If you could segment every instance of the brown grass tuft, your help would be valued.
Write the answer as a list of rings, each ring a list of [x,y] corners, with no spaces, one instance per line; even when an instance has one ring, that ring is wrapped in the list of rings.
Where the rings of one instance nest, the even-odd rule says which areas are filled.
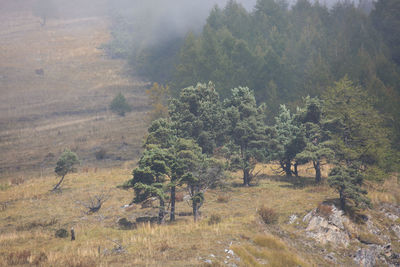
[[[262,220],[265,224],[274,224],[278,222],[279,216],[277,212],[274,209],[263,206],[261,206],[257,211]]]
[[[18,251],[9,253],[6,259],[7,263],[9,266],[16,265],[20,265],[29,264],[29,259],[31,255],[31,252],[27,250],[22,250],[24,251]]]

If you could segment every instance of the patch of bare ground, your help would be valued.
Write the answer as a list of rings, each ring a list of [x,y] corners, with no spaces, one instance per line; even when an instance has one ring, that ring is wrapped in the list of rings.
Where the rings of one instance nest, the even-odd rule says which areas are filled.
[[[101,167],[120,165],[122,161],[135,159],[141,150],[142,138],[146,131],[146,120],[147,102],[144,90],[147,84],[126,74],[125,62],[118,60],[110,60],[99,47],[109,39],[108,22],[107,17],[98,17],[72,16],[49,20],[45,27],[41,27],[38,18],[32,16],[29,8],[19,9],[17,0],[14,5],[8,5],[9,12],[0,12],[0,178],[18,175],[23,176],[30,172],[51,172],[57,158],[65,148],[69,148],[77,153],[86,166]],[[108,106],[114,96],[119,92],[123,93],[134,110],[123,118],[109,112]],[[95,153],[101,149],[106,152],[104,159],[100,161],[96,160]]]

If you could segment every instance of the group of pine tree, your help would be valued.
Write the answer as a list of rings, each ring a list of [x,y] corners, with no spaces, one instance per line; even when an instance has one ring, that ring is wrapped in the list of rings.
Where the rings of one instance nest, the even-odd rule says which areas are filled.
[[[175,220],[175,188],[185,186],[188,190],[195,220],[204,201],[204,193],[208,188],[218,186],[224,178],[224,171],[241,170],[244,186],[250,186],[257,175],[255,171],[256,164],[274,162],[278,163],[282,174],[298,179],[298,166],[311,163],[315,171],[315,184],[322,183],[321,166],[327,163],[333,164],[327,182],[339,193],[340,205],[343,210],[346,206],[367,207],[370,203],[362,186],[364,179],[380,180],[384,178],[394,167],[393,153],[388,137],[388,131],[383,125],[382,116],[374,108],[367,94],[345,76],[326,90],[321,99],[316,97],[305,97],[300,107],[293,111],[282,104],[272,124],[265,103],[257,104],[253,91],[246,87],[238,87],[231,90],[231,95],[221,101],[218,91],[213,83],[199,84],[181,90],[179,96],[170,100],[167,117],[152,120],[145,143],[145,149],[137,167],[133,171],[133,178],[126,183],[125,187],[134,187],[136,203],[151,197],[159,198],[159,223],[163,222],[166,214],[166,205],[170,206],[170,219]]]
[[[113,15],[113,40],[109,45],[114,56],[126,57],[138,73],[147,76],[150,80],[169,85],[176,97],[181,89],[199,83],[214,82],[221,98],[229,97],[231,87],[247,86],[254,91],[257,102],[265,102],[272,119],[277,113],[282,103],[292,108],[298,106],[304,96],[321,96],[326,88],[347,75],[349,79],[361,86],[373,101],[372,105],[384,115],[386,125],[390,128],[392,145],[399,149],[400,139],[400,16],[400,4],[398,0],[379,0],[374,3],[363,0],[357,7],[352,1],[339,1],[329,8],[316,1],[300,0],[290,5],[284,0],[258,0],[252,10],[248,11],[238,3],[230,0],[223,9],[217,6],[209,14],[202,31],[187,32],[186,36],[172,35],[168,37],[146,36],[146,24],[162,28],[166,25],[153,25],[148,20],[153,16],[129,16],[130,12],[126,12],[122,16]]]
[[[201,32],[188,32],[185,38],[177,36],[165,41],[145,43],[143,29],[146,21],[132,21],[127,17],[114,17],[112,42],[107,46],[112,55],[126,57],[138,73],[168,86],[155,85],[148,92],[158,110],[152,115],[163,118],[154,120],[148,130],[144,152],[127,185],[135,189],[135,201],[141,201],[151,196],[158,198],[160,203],[159,222],[163,222],[169,202],[171,220],[175,219],[175,193],[177,187],[185,186],[190,194],[195,220],[204,200],[204,191],[221,183],[225,170],[242,170],[243,186],[249,186],[257,175],[255,168],[257,163],[277,162],[280,167],[281,174],[298,177],[298,166],[311,163],[315,171],[315,183],[321,183],[321,165],[328,163],[332,165],[327,182],[338,191],[342,210],[348,205],[363,207],[371,205],[362,186],[363,179],[380,180],[397,167],[400,145],[400,16],[400,2],[396,0],[379,0],[372,5],[355,5],[347,1],[337,3],[331,8],[304,0],[299,0],[291,6],[280,0],[258,0],[253,10],[248,11],[235,1],[229,1],[224,8],[215,7],[211,12]],[[162,96],[170,89],[174,94],[166,109]]]

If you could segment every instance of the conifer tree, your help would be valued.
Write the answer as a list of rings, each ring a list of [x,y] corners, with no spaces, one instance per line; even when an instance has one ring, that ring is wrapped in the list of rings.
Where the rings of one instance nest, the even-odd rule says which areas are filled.
[[[295,171],[292,170],[292,164],[297,154],[303,150],[305,146],[304,129],[293,117],[294,117],[290,112],[290,111],[285,105],[281,105],[279,114],[275,119],[275,124],[273,128],[273,135],[272,139],[271,146],[272,159],[279,161],[280,167],[284,173],[288,176],[292,176],[293,172],[297,177],[297,163],[295,163]]]
[[[327,128],[331,131],[331,137],[334,144],[333,148],[335,153],[335,157],[338,161],[350,163],[355,162],[359,162],[361,167],[366,170],[365,174],[372,179],[382,179],[385,173],[393,168],[392,164],[390,143],[387,136],[387,131],[383,124],[384,120],[380,114],[374,109],[369,100],[367,93],[360,87],[355,86],[346,76],[333,86],[327,90],[323,96],[325,103],[325,109],[328,120],[326,124]]]
[[[231,163],[235,163],[238,168],[242,170],[243,174],[243,186],[249,186],[253,177],[254,179],[253,171],[255,167],[255,163],[265,159],[267,152],[265,149],[267,145],[266,127],[264,123],[265,106],[257,106],[253,91],[246,87],[233,88],[231,98],[225,100],[224,105],[229,123],[227,128],[231,144],[230,148],[231,158]]]
[[[149,145],[143,154],[139,162],[138,167],[133,170],[133,177],[129,184],[134,188],[135,194],[134,202],[139,202],[143,201],[149,197],[157,197],[159,200],[159,216],[158,220],[159,224],[163,223],[166,212],[165,211],[166,194],[168,189],[167,183],[170,178],[171,173],[170,164],[171,159],[167,150],[161,148],[156,145]]]
[[[221,102],[219,100],[219,95],[215,90],[214,86],[211,82],[207,85],[201,83],[194,87],[188,87],[182,90],[178,98],[172,100],[169,108],[169,112],[172,123],[178,137],[189,139],[194,139],[202,149],[203,153],[212,154],[217,146],[221,146],[225,140],[226,120],[223,114]]]
[[[362,188],[363,176],[358,168],[353,165],[348,166],[339,164],[330,171],[329,176],[328,182],[330,186],[334,188],[339,194],[341,210],[345,210],[349,200],[352,200],[356,207],[360,207],[362,208],[371,206],[370,201],[366,196],[367,191]]]
[[[303,124],[305,129],[306,146],[303,151],[302,151],[296,155],[296,160],[303,162],[307,162],[311,161],[315,170],[315,179],[316,183],[321,182],[321,161],[324,159],[331,159],[334,153],[332,149],[331,150],[332,143],[329,138],[329,132],[324,127],[324,115],[325,116],[322,110],[323,106],[322,101],[317,98],[310,98],[309,96],[304,99],[305,105],[304,109],[299,109],[297,114],[299,122]]]

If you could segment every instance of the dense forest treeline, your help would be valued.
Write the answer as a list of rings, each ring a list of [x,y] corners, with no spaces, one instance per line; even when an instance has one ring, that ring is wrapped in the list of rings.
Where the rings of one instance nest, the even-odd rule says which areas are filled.
[[[108,46],[110,52],[115,56],[128,57],[130,63],[138,73],[147,77],[152,81],[168,84],[175,95],[183,88],[202,82],[213,81],[222,98],[228,97],[231,88],[246,86],[254,90],[257,101],[266,103],[268,111],[272,114],[277,114],[280,104],[284,103],[293,109],[306,95],[319,96],[332,84],[347,75],[349,79],[361,86],[371,99],[373,104],[383,115],[386,124],[391,130],[391,140],[393,145],[398,147],[400,128],[400,73],[398,55],[400,50],[399,43],[400,4],[395,0],[379,0],[368,15],[364,6],[357,6],[348,2],[338,3],[329,9],[317,2],[312,4],[306,0],[300,0],[289,7],[284,1],[266,0],[259,0],[252,11],[248,11],[235,1],[229,1],[224,8],[214,7],[208,17],[205,25],[201,31],[188,32],[184,38],[180,34],[169,37],[155,38],[150,42],[143,38],[146,27],[137,26],[146,24],[145,16],[114,16],[113,32],[114,38]]]

